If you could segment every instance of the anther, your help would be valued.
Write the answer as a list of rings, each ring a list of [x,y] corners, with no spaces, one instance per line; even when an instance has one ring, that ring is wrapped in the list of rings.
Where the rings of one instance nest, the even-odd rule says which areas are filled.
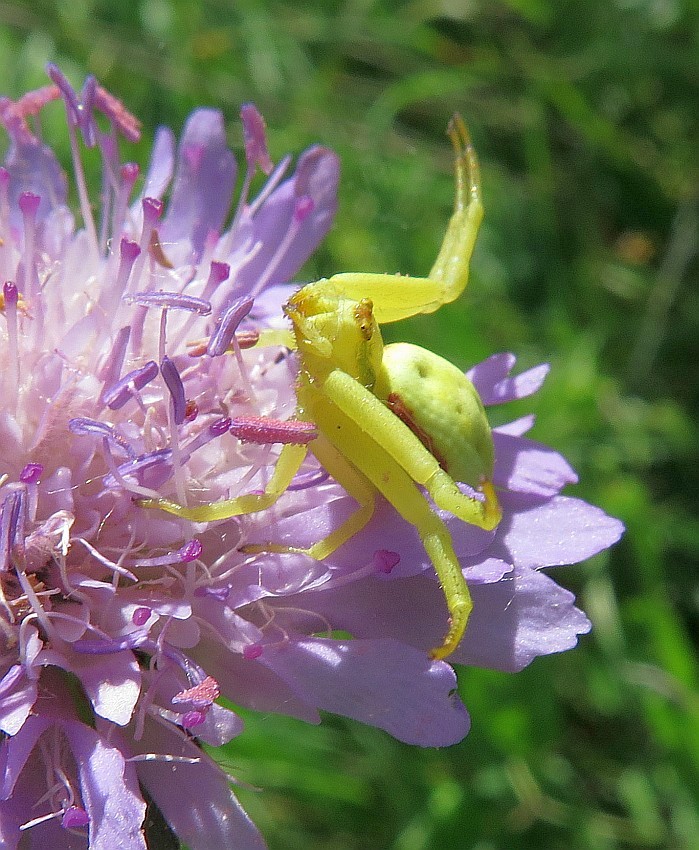
[[[206,354],[212,357],[220,356],[227,350],[241,322],[249,313],[254,303],[252,298],[246,297],[235,300],[226,310],[210,339]]]
[[[28,484],[34,484],[38,482],[43,472],[44,468],[43,464],[30,462],[23,468],[18,479],[23,483]]]
[[[179,425],[183,423],[185,418],[186,402],[184,387],[177,368],[171,359],[166,356],[161,360],[160,370],[171,397],[175,424]]]
[[[159,370],[156,361],[148,361],[145,365],[128,373],[111,387],[103,392],[103,400],[111,410],[117,410],[123,407],[134,394],[142,389],[157,376]]]
[[[195,313],[201,316],[209,315],[211,311],[211,305],[209,301],[197,297],[175,292],[159,291],[155,292],[137,292],[123,297],[127,303],[135,303],[147,307],[163,309],[172,309],[183,310]]]

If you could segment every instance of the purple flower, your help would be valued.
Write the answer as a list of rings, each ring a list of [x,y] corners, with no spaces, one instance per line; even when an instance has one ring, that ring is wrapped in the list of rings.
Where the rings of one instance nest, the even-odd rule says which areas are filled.
[[[78,94],[52,66],[52,85],[14,101],[0,98],[0,118],[11,139],[0,181],[1,332],[0,637],[0,844],[14,849],[28,833],[37,847],[145,848],[143,789],[187,846],[252,849],[265,846],[230,790],[228,778],[196,743],[224,744],[243,730],[239,716],[216,703],[219,695],[253,709],[282,712],[317,724],[320,710],[334,711],[384,729],[403,741],[439,747],[462,739],[470,726],[451,665],[427,657],[444,633],[444,597],[416,533],[383,499],[367,527],[321,563],[301,554],[244,554],[242,546],[271,540],[299,548],[314,543],[349,515],[355,504],[310,457],[276,506],[264,512],[199,525],[139,506],[138,500],[166,497],[194,506],[264,489],[283,443],[305,443],[315,436],[312,424],[294,421],[296,360],[284,348],[249,348],[265,326],[279,324],[289,281],[326,233],[335,215],[338,163],[334,153],[316,146],[301,155],[291,176],[289,157],[274,166],[268,152],[263,120],[249,103],[242,108],[246,171],[235,203],[236,161],[226,145],[222,114],[205,108],[190,115],[178,147],[170,130],[159,130],[140,196],[132,199],[138,168],[118,158],[117,136],[137,139],[138,123],[114,97],[89,78]],[[522,436],[534,423],[530,417],[495,430],[495,480],[505,516],[493,533],[445,517],[476,605],[454,661],[515,671],[540,655],[571,648],[590,625],[571,597],[539,568],[579,561],[611,545],[621,535],[621,523],[559,490],[576,477],[561,455]],[[67,181],[51,149],[32,132],[29,119],[58,97],[64,100],[83,227],[77,228],[66,206]],[[510,379],[514,357],[499,354],[471,370],[471,379],[487,405],[535,393],[546,373],[543,366]],[[104,166],[101,209],[95,221],[81,166],[80,141],[100,149]],[[256,168],[268,176],[255,199],[248,194]],[[352,640],[332,639],[335,629],[352,633]]]

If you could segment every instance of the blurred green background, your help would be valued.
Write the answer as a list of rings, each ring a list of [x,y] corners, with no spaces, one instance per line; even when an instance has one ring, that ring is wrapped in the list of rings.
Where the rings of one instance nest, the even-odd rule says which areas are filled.
[[[331,716],[318,728],[274,716],[247,716],[247,730],[222,755],[226,768],[243,782],[238,794],[274,850],[518,850],[699,847],[699,707],[696,654],[699,549],[697,431],[699,144],[699,3],[695,0],[415,0],[276,2],[190,0],[0,2],[0,90],[13,96],[45,82],[44,63],[56,60],[76,85],[88,71],[123,99],[144,122],[144,141],[127,158],[146,162],[149,140],[159,122],[178,129],[196,104],[218,105],[227,114],[231,144],[240,148],[239,105],[253,99],[266,116],[273,157],[318,141],[337,149],[344,166],[336,226],[303,275],[304,280],[342,270],[427,272],[443,233],[452,200],[451,151],[443,131],[453,110],[466,116],[482,162],[486,216],[474,259],[471,286],[461,301],[391,332],[427,345],[463,367],[500,349],[515,351],[523,367],[550,360],[553,372],[533,405],[538,418],[533,436],[563,451],[582,475],[574,492],[625,520],[628,534],[612,552],[556,575],[577,593],[595,628],[576,651],[538,660],[518,676],[463,669],[459,687],[473,717],[473,731],[462,744],[443,750],[419,750],[397,743],[384,733]],[[518,415],[533,408],[529,400],[507,414]]]

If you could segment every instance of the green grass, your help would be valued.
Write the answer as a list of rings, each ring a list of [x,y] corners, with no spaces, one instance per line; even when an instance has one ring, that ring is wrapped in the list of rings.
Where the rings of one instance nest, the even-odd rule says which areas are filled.
[[[594,0],[554,3],[537,0],[282,2],[162,0],[81,3],[34,1],[0,4],[0,71],[3,91],[14,95],[43,82],[45,61],[56,60],[75,82],[91,71],[144,120],[145,139],[134,156],[144,162],[152,133],[160,121],[178,128],[194,105],[213,104],[225,110],[232,144],[241,144],[236,112],[243,101],[254,100],[267,118],[273,156],[319,141],[338,150],[344,166],[337,225],[304,273],[306,279],[347,269],[426,272],[435,254],[451,204],[451,152],[443,131],[453,110],[465,114],[482,160],[486,213],[468,293],[457,303],[391,331],[442,353],[463,367],[498,349],[516,352],[523,367],[549,359],[553,372],[537,400],[535,437],[562,450],[582,475],[575,492],[625,520],[627,537],[610,553],[558,574],[578,594],[595,627],[575,652],[539,660],[517,676],[463,669],[459,686],[473,717],[473,731],[462,744],[440,751],[422,751],[397,743],[381,732],[329,716],[319,728],[272,716],[247,715],[247,729],[222,755],[227,769],[241,780],[239,795],[275,850],[559,850],[696,847],[699,840],[699,707],[696,654],[699,530],[697,515],[697,251],[699,176],[697,3],[690,0]]]

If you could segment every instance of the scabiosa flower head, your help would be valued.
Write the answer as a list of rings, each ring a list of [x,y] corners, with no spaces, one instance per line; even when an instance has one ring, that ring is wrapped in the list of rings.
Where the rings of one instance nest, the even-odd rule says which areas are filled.
[[[179,838],[192,848],[261,848],[264,843],[230,791],[229,779],[197,744],[225,744],[243,729],[237,714],[216,702],[221,695],[236,704],[319,722],[319,710],[333,711],[385,729],[403,741],[429,746],[452,744],[468,732],[468,715],[456,695],[453,669],[427,655],[445,631],[445,601],[417,534],[383,499],[367,527],[321,562],[295,551],[253,554],[255,544],[272,541],[298,550],[332,532],[355,508],[352,500],[310,456],[274,507],[217,522],[193,523],[140,505],[163,497],[194,506],[264,490],[282,445],[307,445],[317,434],[314,423],[294,419],[296,360],[284,347],[254,348],[261,330],[280,325],[290,280],[326,233],[335,212],[338,165],[335,154],[319,146],[274,165],[267,148],[264,121],[251,103],[241,108],[245,165],[235,203],[236,161],[226,145],[222,115],[205,108],[191,114],[178,145],[167,128],[157,133],[149,166],[140,184],[138,167],[119,159],[118,139],[138,139],[139,123],[91,77],[78,94],[53,66],[50,85],[15,101],[0,98],[0,117],[11,143],[0,175],[0,265],[2,324],[0,331],[0,731],[0,843],[5,847],[145,848],[145,798],[156,805]],[[570,648],[590,624],[568,594],[538,568],[582,560],[616,541],[622,527],[597,509],[558,492],[576,477],[561,456],[523,436],[533,422],[530,417],[495,430],[495,474],[504,520],[490,533],[445,516],[475,602],[474,613],[453,661],[518,671],[536,656]],[[469,376],[486,404],[501,403],[536,392],[547,370],[542,366],[511,379],[514,357],[499,354],[474,368]],[[66,204],[67,181],[53,153],[33,130],[33,117],[51,101],[64,102],[82,225],[78,229]],[[96,219],[80,162],[81,145],[99,148],[103,164],[101,203]],[[251,183],[257,170],[266,176],[254,198]],[[352,639],[334,639],[336,629],[351,633]]]

